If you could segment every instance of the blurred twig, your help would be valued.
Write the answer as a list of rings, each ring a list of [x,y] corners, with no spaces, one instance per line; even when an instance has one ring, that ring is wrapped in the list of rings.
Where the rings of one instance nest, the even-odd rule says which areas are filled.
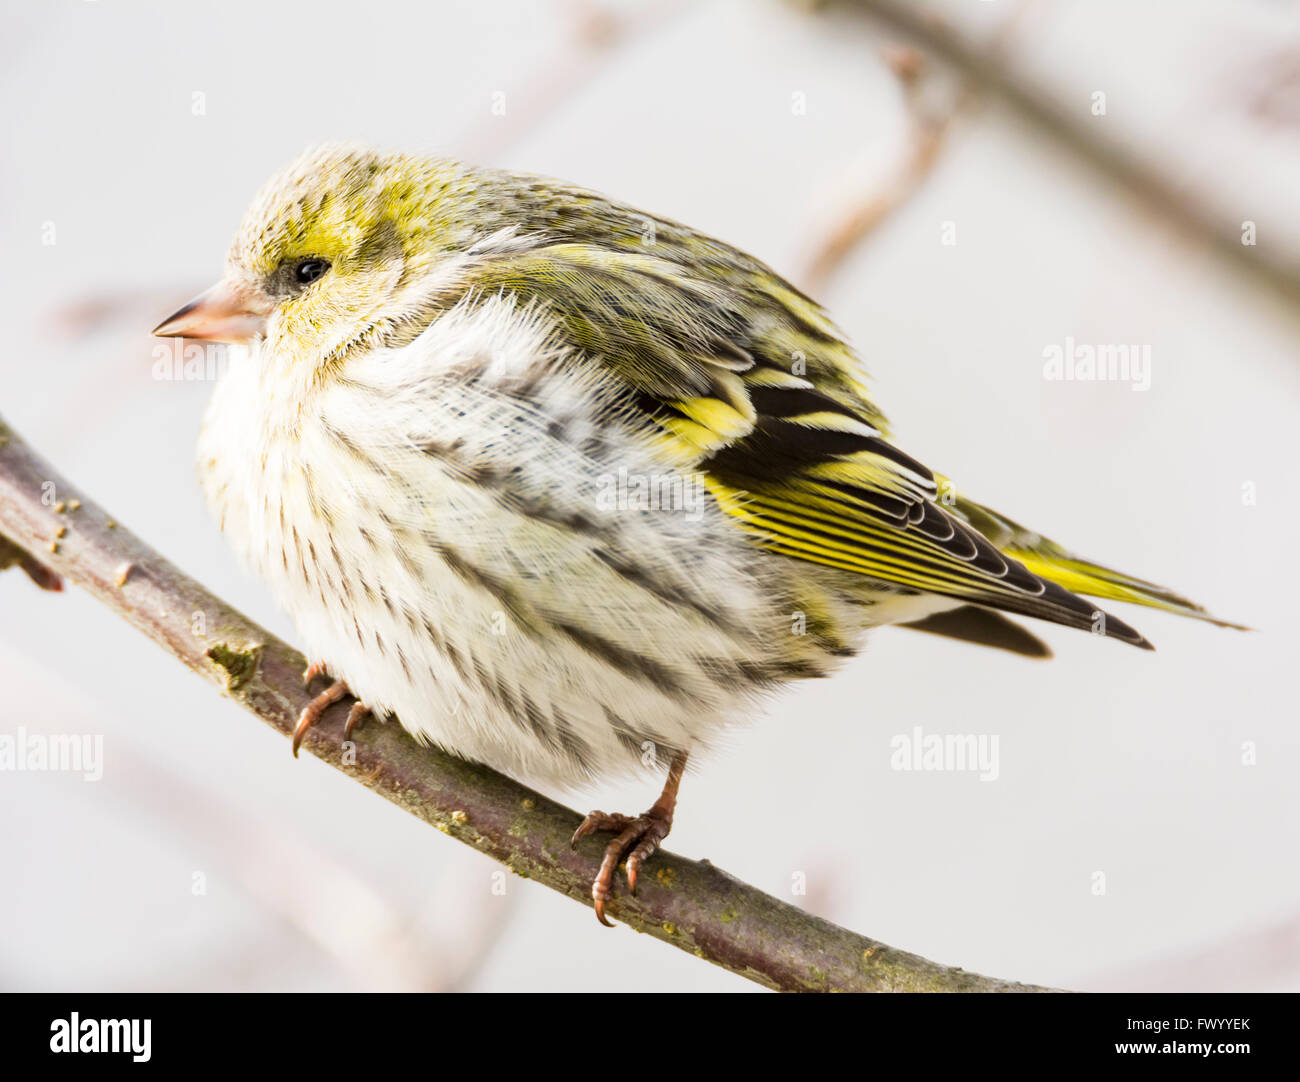
[[[534,129],[540,119],[554,112],[578,94],[616,54],[619,46],[664,24],[685,10],[690,0],[658,0],[630,14],[620,13],[593,0],[569,0],[562,6],[567,8],[568,38],[558,51],[547,58],[538,72],[529,74],[520,88],[502,92],[501,110],[486,123],[476,122],[472,130],[452,144],[457,154],[481,164],[496,159],[504,150]]]
[[[1106,179],[1119,184],[1147,208],[1193,238],[1201,241],[1236,267],[1293,303],[1300,299],[1300,258],[1294,252],[1264,244],[1242,244],[1242,222],[1212,208],[1180,181],[1122,139],[1111,134],[1112,127],[1096,123],[1082,102],[1071,110],[1058,101],[1051,90],[997,51],[986,48],[936,16],[931,6],[904,0],[829,0],[825,5],[861,11],[909,39],[914,45],[958,70],[977,90],[992,93]]]
[[[980,94],[976,81],[960,74],[954,87],[938,88],[933,66],[919,49],[904,45],[893,45],[883,50],[884,59],[899,80],[903,93],[909,128],[908,144],[903,158],[889,184],[868,193],[842,212],[831,229],[815,243],[813,253],[799,281],[813,295],[820,292],[845,258],[893,212],[914,196],[933,170],[954,121]],[[1000,61],[1027,11],[1028,2],[1021,2],[1004,18],[984,50],[991,61]]]
[[[876,227],[917,192],[935,164],[952,121],[969,97],[964,91],[954,92],[938,107],[926,103],[917,86],[924,77],[924,62],[919,52],[911,49],[895,49],[885,56],[904,87],[909,118],[909,141],[904,157],[889,183],[866,194],[840,211],[830,228],[812,244],[812,253],[798,279],[801,286],[812,295],[818,295],[844,260]]]
[[[302,683],[303,657],[217,598],[115,522],[0,422],[0,535],[90,593],[252,713],[288,737],[307,698]],[[1045,991],[940,965],[839,928],[742,883],[706,861],[693,862],[662,851],[649,860],[636,897],[621,892],[610,902],[610,912],[633,928],[773,989],[787,990],[916,991]],[[603,842],[593,838],[571,851],[568,839],[581,820],[580,815],[489,769],[419,745],[398,724],[371,725],[356,744],[340,742],[345,701],[310,730],[304,745],[310,752],[441,831],[503,863],[512,870],[587,905]]]

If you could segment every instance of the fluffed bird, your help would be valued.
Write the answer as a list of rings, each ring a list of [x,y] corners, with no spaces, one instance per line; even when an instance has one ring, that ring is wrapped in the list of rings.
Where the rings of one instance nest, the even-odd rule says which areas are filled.
[[[787,682],[826,675],[857,650],[867,628],[897,623],[1041,657],[1047,647],[1006,615],[1034,617],[1149,648],[1143,635],[1079,595],[1124,601],[1211,621],[1205,610],[1167,589],[1093,563],[975,502],[897,446],[866,388],[862,364],[821,306],[764,264],[724,242],[596,193],[543,177],[345,144],[310,150],[261,189],[233,240],[222,282],[157,327],[154,334],[238,343],[206,412],[197,452],[205,497],[239,556],[262,576],[294,620],[314,666],[335,680],[304,709],[293,748],[328,704],[355,693],[348,733],[367,708],[396,719],[419,740],[526,779],[566,786],[656,763],[669,777],[658,802],[640,817],[591,812],[574,837],[613,831],[591,893],[602,923],[618,864],[626,859],[628,887],[670,829],[684,765]]]

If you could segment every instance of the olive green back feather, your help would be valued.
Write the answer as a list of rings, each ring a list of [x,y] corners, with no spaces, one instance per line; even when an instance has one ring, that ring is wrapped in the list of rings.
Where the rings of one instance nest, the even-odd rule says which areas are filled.
[[[861,364],[820,307],[757,260],[675,223],[645,215],[579,190],[540,180],[521,197],[515,188],[514,223],[546,239],[523,251],[501,254],[469,273],[461,292],[504,293],[548,309],[570,343],[618,379],[631,407],[656,427],[676,463],[699,470],[720,504],[773,553],[861,574],[872,581],[1091,630],[1148,648],[1138,631],[1079,597],[1073,590],[1207,618],[1202,610],[1167,590],[1079,560],[970,501],[941,496],[936,475],[889,442],[886,420],[868,396]]]

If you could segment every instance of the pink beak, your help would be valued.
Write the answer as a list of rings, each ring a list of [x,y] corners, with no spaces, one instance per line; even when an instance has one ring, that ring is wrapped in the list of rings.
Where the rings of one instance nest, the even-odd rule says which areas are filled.
[[[179,337],[233,343],[243,343],[265,333],[267,318],[273,307],[268,298],[223,280],[184,306],[157,326],[152,333],[161,337]]]

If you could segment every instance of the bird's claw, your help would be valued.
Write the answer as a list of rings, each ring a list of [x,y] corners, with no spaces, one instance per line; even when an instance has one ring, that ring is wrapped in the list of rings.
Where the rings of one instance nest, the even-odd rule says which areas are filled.
[[[639,871],[644,863],[657,849],[670,830],[672,818],[653,810],[638,816],[632,816],[594,811],[587,815],[572,837],[571,845],[596,832],[616,832],[616,837],[607,844],[601,865],[592,883],[592,894],[597,919],[605,926],[614,927],[605,915],[605,906],[613,891],[613,877],[618,864],[625,860],[629,892],[634,893]]]
[[[362,726],[371,711],[364,703],[357,701],[351,705],[344,729],[344,740],[351,739],[354,730]]]
[[[316,723],[327,708],[350,693],[347,685],[341,681],[335,681],[328,687],[313,698],[302,710],[294,730],[292,741],[292,749],[294,757],[298,756],[300,746],[308,730]],[[352,715],[361,704],[356,703],[349,715],[349,725],[355,725]]]

